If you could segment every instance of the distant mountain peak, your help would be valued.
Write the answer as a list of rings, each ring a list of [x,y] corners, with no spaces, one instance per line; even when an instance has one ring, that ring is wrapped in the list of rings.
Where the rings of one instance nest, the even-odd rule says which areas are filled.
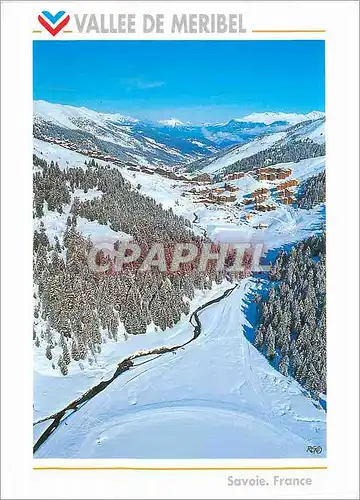
[[[277,112],[273,112],[253,113],[242,118],[238,119],[234,119],[233,121],[242,122],[263,123],[267,125],[278,121],[285,122],[291,124],[295,124],[303,121],[319,119],[324,117],[326,113],[319,111],[312,111],[306,114],[290,113]]]
[[[187,124],[175,118],[169,118],[171,119],[159,120],[158,122],[159,124],[172,127],[175,127],[187,125]]]

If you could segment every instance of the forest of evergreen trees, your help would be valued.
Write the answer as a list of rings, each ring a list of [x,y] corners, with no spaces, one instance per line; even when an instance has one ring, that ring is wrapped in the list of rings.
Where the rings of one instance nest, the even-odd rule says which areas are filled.
[[[66,184],[66,176],[60,169],[58,165],[53,162],[49,165],[43,160],[34,155],[33,156],[33,163],[34,167],[40,167],[35,172],[33,176],[33,200],[35,216],[39,218],[44,215],[44,202],[47,202],[48,210],[53,211],[57,210],[61,214],[63,205],[70,203],[70,195],[69,190]]]
[[[170,252],[176,242],[193,242],[200,247],[210,240],[193,234],[189,220],[174,214],[171,209],[166,210],[151,198],[143,195],[122,177],[118,169],[98,165],[93,159],[81,168],[60,169],[56,162],[48,163],[34,155],[34,218],[41,219],[45,210],[68,213],[65,232],[50,242],[42,221],[34,232],[33,250],[35,291],[34,330],[34,344],[43,350],[48,360],[65,375],[72,360],[93,363],[104,342],[122,335],[145,333],[149,325],[162,330],[170,328],[180,320],[181,314],[189,314],[189,303],[197,289],[208,289],[224,279],[224,273],[217,273],[211,264],[204,273],[197,270],[197,262],[188,265],[191,272],[163,273],[156,269],[139,273],[138,266],[130,265],[122,273],[94,272],[89,265],[88,256],[94,245],[90,238],[85,238],[78,229],[78,218],[82,217],[111,227],[114,231],[128,233],[146,251],[156,242],[165,242]],[[259,307],[259,325],[254,344],[271,361],[275,362],[283,374],[290,374],[315,395],[326,391],[325,304],[325,235],[310,238],[293,247],[290,253],[280,252],[269,274],[272,284],[268,295]],[[320,199],[321,185],[325,180],[325,174],[320,174],[306,185],[303,194],[307,202]],[[76,195],[76,189],[86,193],[91,188],[102,192],[101,196],[82,201]]]
[[[303,183],[300,187],[298,195],[298,208],[308,209],[312,208],[317,205],[326,201],[326,177],[325,170],[317,175],[310,178]]]
[[[318,236],[313,236],[292,247],[290,252],[280,251],[269,273],[271,283],[269,291],[265,298],[258,297],[259,317],[259,322],[254,342],[255,346],[279,369],[282,374],[292,376],[316,397],[322,393],[326,393],[326,298],[325,233]]]
[[[88,264],[88,255],[93,246],[92,240],[84,238],[78,229],[77,218],[81,216],[102,224],[110,223],[113,230],[127,232],[145,251],[154,242],[165,242],[171,251],[173,243],[191,241],[200,247],[206,239],[194,235],[187,220],[174,214],[171,209],[166,210],[152,199],[142,195],[125,180],[117,169],[100,166],[93,160],[82,168],[69,168],[62,171],[56,163],[48,164],[34,155],[34,218],[41,218],[47,203],[47,210],[62,212],[77,188],[85,192],[94,187],[104,194],[89,201],[81,201],[74,195],[64,234],[50,243],[42,221],[34,234],[35,324],[47,325],[34,331],[35,345],[45,349],[46,357],[66,375],[71,361],[89,360],[90,364],[101,350],[101,344],[108,339],[117,339],[120,331],[125,335],[145,333],[148,326],[152,324],[158,329],[170,328],[180,320],[181,314],[189,314],[189,302],[194,296],[195,289],[211,289],[213,281],[222,282],[224,275],[215,271],[215,266],[209,266],[206,272],[197,271],[195,262],[192,272],[162,273],[156,268],[148,272],[138,272],[138,267],[130,266],[120,273],[104,272],[94,272]],[[61,356],[53,354],[56,346],[61,348]]]

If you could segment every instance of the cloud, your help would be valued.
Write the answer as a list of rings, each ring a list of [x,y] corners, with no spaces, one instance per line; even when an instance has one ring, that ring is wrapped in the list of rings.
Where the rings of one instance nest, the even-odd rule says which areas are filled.
[[[145,89],[159,87],[160,87],[166,84],[162,81],[147,81],[149,82],[143,81],[138,81],[137,83],[137,87],[140,89]]]
[[[129,78],[131,79],[126,79],[122,80],[122,83],[126,85],[126,90],[129,91],[136,89],[144,90],[159,87],[160,87],[166,84],[162,81],[151,81],[140,78]]]

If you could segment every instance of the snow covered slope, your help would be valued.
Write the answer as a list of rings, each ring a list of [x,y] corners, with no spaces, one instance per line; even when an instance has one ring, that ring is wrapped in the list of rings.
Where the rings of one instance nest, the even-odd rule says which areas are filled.
[[[136,123],[138,120],[131,117],[120,115],[122,114],[111,114],[101,113],[82,107],[76,107],[68,105],[60,105],[40,100],[34,102],[34,112],[35,120],[42,120],[54,123],[61,126],[74,129],[83,128],[80,126],[86,122],[102,125],[107,122],[118,122],[124,124],[129,124]]]
[[[278,133],[269,134],[259,137],[241,146],[232,148],[226,154],[219,154],[217,158],[201,170],[202,172],[211,173],[217,172],[217,171],[242,159],[252,155],[269,147],[286,136],[286,132],[276,132]]]
[[[34,101],[34,137],[65,145],[80,152],[92,151],[115,156],[121,160],[134,162],[146,165],[153,164],[173,164],[187,159],[187,153],[183,153],[178,147],[174,147],[168,142],[162,142],[161,137],[157,140],[143,133],[137,120],[117,114],[109,114],[99,113],[88,109],[49,103],[44,101]],[[192,145],[193,149],[200,149],[196,146]]]
[[[279,147],[298,141],[303,141],[308,139],[318,144],[325,144],[325,118],[314,119],[296,124],[284,130],[261,135],[239,146],[234,146],[216,153],[206,158],[198,160],[187,166],[187,170],[196,173],[200,171],[212,174],[216,173],[242,159],[249,157],[274,146]]]
[[[255,310],[251,305],[251,290],[258,286],[250,279],[241,282],[239,288],[221,302],[212,305],[201,313],[202,332],[199,338],[174,355],[170,353],[144,363],[139,359],[139,364],[117,378],[103,391],[67,418],[39,449],[34,458],[286,458],[308,457],[307,446],[321,446],[325,455],[325,412],[315,405],[295,381],[278,373],[247,339],[251,325],[249,321]],[[182,337],[192,335],[192,326],[185,321],[177,333]],[[174,338],[166,345],[176,345],[178,339]]]

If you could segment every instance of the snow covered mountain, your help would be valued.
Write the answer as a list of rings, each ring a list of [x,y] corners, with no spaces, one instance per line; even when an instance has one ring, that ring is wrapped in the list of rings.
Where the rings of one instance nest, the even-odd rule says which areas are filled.
[[[319,119],[303,121],[285,129],[261,135],[243,144],[229,147],[203,159],[197,160],[186,167],[189,172],[204,172],[213,174],[226,171],[229,168],[246,158],[254,157],[255,162],[257,161],[257,166],[262,166],[255,155],[261,152],[269,151],[273,148],[289,148],[301,142],[306,142],[324,147],[325,141],[325,118],[319,118]],[[325,153],[320,152],[319,157]]]
[[[191,157],[202,156],[208,151],[205,145],[200,146],[184,139],[179,138],[176,142],[171,140],[167,134],[133,118],[119,114],[110,114],[100,113],[84,108],[49,103],[44,101],[34,101],[34,137],[57,143],[74,149],[80,152],[99,152],[116,157],[125,162],[139,163],[145,165],[158,165],[163,164],[172,165],[177,163],[189,161]]]
[[[169,118],[171,119],[163,120],[159,120],[158,123],[162,125],[173,127],[180,127],[186,125],[185,123],[175,118]]]
[[[305,121],[319,119],[325,116],[325,112],[316,111],[312,111],[306,114],[289,113],[275,112],[253,113],[249,115],[239,119],[235,119],[235,121],[242,122],[262,123],[268,125],[269,125],[275,122],[285,122],[289,124],[294,124]]]
[[[125,162],[139,163],[145,165],[183,165],[197,159],[204,158],[232,145],[245,143],[252,139],[270,132],[285,130],[292,123],[315,117],[314,112],[304,115],[277,113],[254,114],[242,119],[235,119],[223,124],[194,125],[172,118],[154,123],[142,121],[135,118],[117,113],[101,113],[82,107],[55,104],[44,101],[34,101],[34,135],[39,139],[49,140],[62,145],[72,147],[80,152],[99,151],[106,155],[114,156]]]
[[[127,116],[122,115],[118,113],[114,114],[102,113],[96,112],[85,107],[76,107],[68,105],[61,105],[39,100],[34,102],[34,117],[36,121],[41,121],[50,122],[63,127],[74,129],[83,128],[85,131],[87,125],[89,127],[89,131],[91,131],[91,124],[95,124],[102,126],[108,122],[113,122],[120,123],[124,125],[129,125],[138,122],[137,119]]]
[[[249,137],[263,132],[263,127],[244,124],[232,124],[221,126],[207,126],[186,124],[174,118],[153,123],[141,121],[137,119],[117,113],[113,114],[101,113],[82,107],[55,104],[43,101],[34,101],[34,136],[40,139],[50,140],[61,145],[72,147],[80,152],[99,151],[106,155],[114,156],[125,162],[139,163],[145,165],[177,165],[187,163],[195,158],[201,158],[231,144],[242,142]]]

